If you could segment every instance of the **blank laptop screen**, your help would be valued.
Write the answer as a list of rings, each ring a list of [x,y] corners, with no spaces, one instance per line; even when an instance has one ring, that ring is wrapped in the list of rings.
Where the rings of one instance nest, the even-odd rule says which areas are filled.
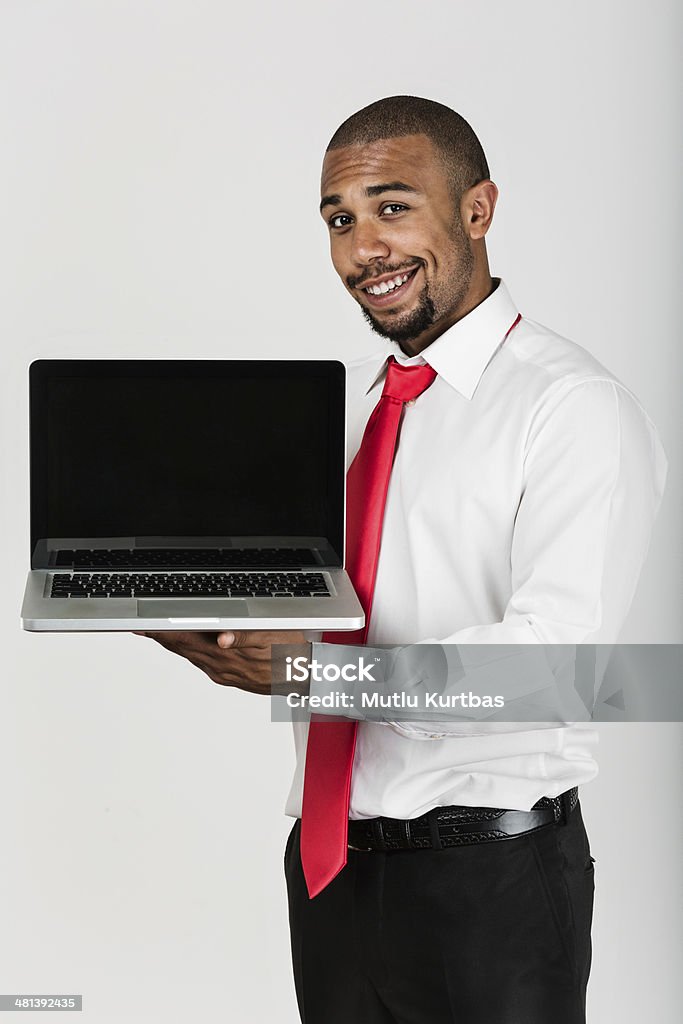
[[[148,361],[40,361],[31,366],[31,471],[32,551],[46,538],[180,538],[319,537],[325,539],[341,561],[343,521],[344,440],[344,368],[338,362]]]

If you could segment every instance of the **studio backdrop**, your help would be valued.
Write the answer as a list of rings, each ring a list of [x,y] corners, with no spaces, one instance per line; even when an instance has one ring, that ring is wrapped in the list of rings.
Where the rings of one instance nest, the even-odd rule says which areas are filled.
[[[82,1019],[97,1024],[205,1021],[294,1024],[298,1019],[291,976],[282,857],[290,822],[282,814],[294,761],[290,725],[271,722],[269,701],[220,686],[149,641],[130,635],[33,635],[20,631],[19,608],[28,559],[28,366],[35,358],[356,358],[378,346],[331,268],[326,228],[318,215],[320,164],[328,138],[349,113],[382,96],[406,92],[437,99],[464,114],[482,140],[500,197],[488,243],[492,273],[504,278],[522,313],[585,346],[636,394],[657,425],[669,460],[669,480],[640,584],[621,639],[630,644],[681,643],[680,138],[679,6],[671,0],[544,3],[379,2],[365,7],[302,3],[228,4],[209,0],[5,0],[0,5],[0,327],[2,338],[2,676],[0,726],[0,993],[83,993]],[[681,824],[681,727],[675,724],[602,725],[599,776],[581,796],[596,863],[596,902],[589,1021],[674,1024],[681,1008]],[[230,473],[230,440],[215,473]]]

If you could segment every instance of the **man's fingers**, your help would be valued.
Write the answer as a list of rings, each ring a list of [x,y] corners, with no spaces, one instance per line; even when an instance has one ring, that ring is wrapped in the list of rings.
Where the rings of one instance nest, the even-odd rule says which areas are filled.
[[[173,631],[146,631],[143,635],[160,643],[174,639],[178,642],[187,642],[187,638],[189,638],[192,634]]]
[[[305,644],[303,633],[296,631],[242,630],[231,630],[218,633],[216,640],[218,646],[224,649],[259,648],[268,648],[273,644]]]
[[[201,648],[213,647],[217,644],[220,649],[267,648],[272,644],[287,644],[304,643],[303,635],[297,632],[285,631],[251,630],[234,630],[224,631],[217,634],[195,631],[131,631],[134,635],[143,636],[155,640],[165,646],[189,646]]]
[[[266,646],[265,642],[254,639],[264,636],[261,631],[242,631],[238,632],[226,631],[216,635],[201,632],[157,631],[132,631],[135,635],[147,637],[155,640],[165,646],[169,645],[214,646],[214,640],[222,650],[233,647],[238,648],[250,646]]]
[[[218,634],[217,640],[218,646],[224,649],[230,648],[234,649],[238,649],[250,647],[269,647],[272,641],[269,639],[272,634],[267,631],[252,630],[252,631],[240,630],[242,631],[226,631]]]
[[[175,651],[206,651],[214,648],[214,640],[215,634],[202,632],[178,631],[146,631],[143,635],[154,640],[167,649]]]

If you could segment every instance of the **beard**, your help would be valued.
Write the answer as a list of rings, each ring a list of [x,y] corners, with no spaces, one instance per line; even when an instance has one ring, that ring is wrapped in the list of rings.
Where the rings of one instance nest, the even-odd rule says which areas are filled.
[[[412,340],[418,337],[436,322],[437,316],[435,305],[429,295],[427,285],[418,296],[418,305],[409,312],[390,323],[383,323],[379,320],[365,307],[361,305],[361,311],[365,319],[375,333],[398,344]],[[391,314],[393,310],[386,311]]]
[[[390,320],[379,319],[368,309],[361,304],[361,311],[365,319],[375,333],[400,345],[417,339],[428,329],[451,316],[460,306],[468,292],[474,269],[474,255],[459,218],[455,223],[453,237],[454,245],[450,260],[451,266],[447,282],[434,285],[432,291],[428,282],[419,294],[416,306],[403,314],[395,314],[395,310],[387,309],[383,315],[389,314]]]

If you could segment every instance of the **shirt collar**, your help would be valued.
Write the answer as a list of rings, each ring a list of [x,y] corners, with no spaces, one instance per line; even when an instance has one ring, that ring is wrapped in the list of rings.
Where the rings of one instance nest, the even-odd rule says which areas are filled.
[[[406,356],[396,344],[391,344],[390,350],[367,390],[366,395],[386,377],[388,355],[392,354],[401,365],[420,365],[427,363],[451,386],[470,401],[489,362],[504,340],[517,315],[517,309],[503,281],[499,280],[497,287],[487,298],[438,338],[419,355],[411,357]]]

